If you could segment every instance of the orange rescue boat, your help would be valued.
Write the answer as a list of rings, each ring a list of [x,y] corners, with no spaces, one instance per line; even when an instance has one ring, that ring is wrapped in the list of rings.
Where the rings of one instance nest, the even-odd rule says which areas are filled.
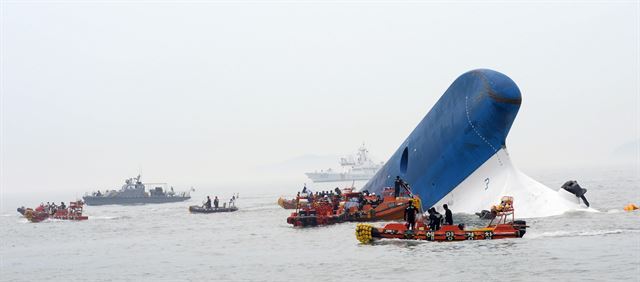
[[[362,243],[366,244],[379,239],[400,239],[415,240],[438,241],[442,242],[451,241],[474,240],[482,240],[512,238],[520,238],[524,236],[527,226],[525,221],[521,220],[515,220],[513,209],[513,198],[508,196],[503,198],[500,206],[496,209],[499,210],[495,219],[491,221],[487,227],[474,229],[464,229],[464,224],[456,225],[445,225],[437,230],[430,230],[428,226],[423,222],[418,222],[415,230],[408,230],[407,224],[401,223],[390,223],[381,228],[377,228],[367,224],[359,224],[356,228],[356,238]]]

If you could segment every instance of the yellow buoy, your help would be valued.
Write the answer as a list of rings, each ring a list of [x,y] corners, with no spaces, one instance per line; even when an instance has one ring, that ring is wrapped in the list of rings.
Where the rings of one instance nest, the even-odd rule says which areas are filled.
[[[639,209],[639,207],[632,203],[629,204],[624,207],[625,212],[626,211],[631,211]]]
[[[364,244],[370,243],[372,240],[371,232],[373,227],[371,225],[365,224],[358,224],[356,228],[356,236],[357,240]]]

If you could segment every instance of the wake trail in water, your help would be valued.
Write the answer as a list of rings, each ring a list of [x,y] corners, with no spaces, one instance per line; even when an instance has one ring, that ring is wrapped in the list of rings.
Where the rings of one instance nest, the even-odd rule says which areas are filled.
[[[640,233],[640,230],[636,229],[615,229],[613,230],[602,230],[580,231],[557,231],[545,232],[537,234],[536,233],[532,234],[527,234],[524,238],[531,239],[543,238],[554,237],[573,237],[592,236],[596,236],[616,234],[636,233]]]

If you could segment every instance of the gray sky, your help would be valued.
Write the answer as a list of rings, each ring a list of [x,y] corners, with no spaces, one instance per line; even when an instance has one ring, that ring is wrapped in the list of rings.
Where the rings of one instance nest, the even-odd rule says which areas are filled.
[[[213,185],[230,182],[234,177],[246,182],[280,178],[259,169],[307,154],[332,155],[352,153],[364,140],[375,157],[386,160],[457,76],[474,68],[489,68],[505,73],[519,85],[524,101],[506,143],[516,164],[523,168],[588,166],[618,161],[611,156],[616,148],[639,140],[639,2],[540,3],[474,3],[318,2],[146,2],[2,1],[1,193],[33,192],[45,189],[85,191],[99,187],[112,187],[141,170],[148,180],[188,185]],[[302,172],[286,177],[305,179]],[[637,165],[637,156],[626,158]]]

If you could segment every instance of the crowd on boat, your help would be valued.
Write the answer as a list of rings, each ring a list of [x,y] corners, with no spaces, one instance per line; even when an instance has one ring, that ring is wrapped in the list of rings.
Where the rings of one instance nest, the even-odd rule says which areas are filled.
[[[44,212],[50,215],[54,215],[57,211],[67,210],[67,207],[64,202],[61,202],[60,205],[56,205],[55,202],[47,202],[46,204],[42,203],[37,207],[36,207],[35,211],[40,212]]]
[[[52,202],[42,203],[34,209],[22,207],[18,208],[17,211],[30,221],[33,222],[39,222],[49,218],[68,220],[85,220],[89,218],[83,215],[83,207],[84,203],[81,201],[71,201],[68,206],[62,201],[59,206]]]
[[[372,193],[368,191],[355,192],[353,187],[323,191],[314,192],[305,186],[296,194],[296,198],[292,200],[279,199],[278,202],[284,209],[296,209],[287,219],[288,223],[298,227],[313,226],[331,224],[348,221],[402,220],[404,209],[413,201],[420,203],[419,197],[411,192],[409,185],[397,176],[395,187],[389,187],[383,188],[380,194]],[[417,203],[417,207],[422,206]]]

